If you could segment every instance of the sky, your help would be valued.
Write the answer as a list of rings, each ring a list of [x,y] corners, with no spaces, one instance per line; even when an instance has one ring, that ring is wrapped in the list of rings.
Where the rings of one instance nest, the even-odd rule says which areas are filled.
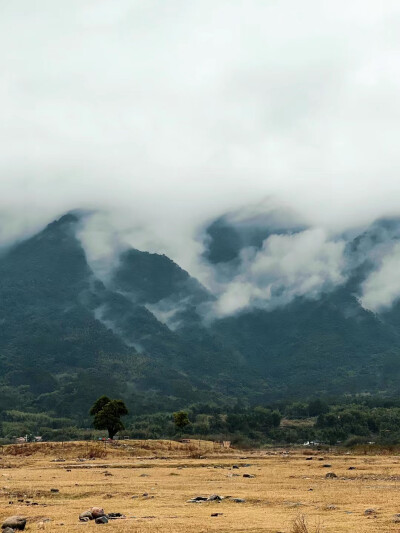
[[[400,151],[398,147],[400,116],[400,5],[398,1],[245,0],[57,0],[1,0],[0,4],[0,246],[32,233],[48,222],[72,208],[97,210],[99,214],[89,222],[83,237],[93,260],[129,244],[145,250],[165,252],[185,267],[201,274],[197,259],[203,248],[197,237],[200,228],[219,215],[246,206],[279,203],[294,210],[313,227],[324,251],[316,251],[317,261],[341,255],[329,245],[333,236],[349,228],[362,226],[381,216],[400,214]],[[385,272],[367,288],[372,293],[380,288]],[[327,278],[338,280],[342,278],[336,263]],[[386,261],[386,271],[393,272],[393,262]],[[242,287],[249,279],[238,279]],[[271,242],[265,248],[267,255],[271,250]]]

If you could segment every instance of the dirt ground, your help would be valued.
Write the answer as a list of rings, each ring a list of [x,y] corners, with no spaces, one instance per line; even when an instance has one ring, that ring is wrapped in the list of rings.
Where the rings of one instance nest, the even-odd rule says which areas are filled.
[[[300,515],[306,517],[309,533],[358,532],[400,532],[400,523],[395,523],[394,515],[400,512],[400,457],[388,455],[359,455],[284,450],[245,452],[221,449],[209,442],[181,444],[164,441],[124,441],[114,446],[101,443],[32,444],[3,447],[0,451],[0,519],[16,514],[28,517],[26,531],[73,532],[92,531],[102,527],[117,533],[132,531],[143,533],[152,532],[180,533],[199,532],[261,532],[288,533],[295,532],[293,521]],[[106,512],[122,512],[127,519],[114,520],[105,525],[79,522],[78,514],[93,506],[103,507]],[[186,503],[190,498],[218,494],[225,498],[220,502]],[[245,499],[243,503],[236,503],[229,497]],[[337,477],[326,478],[327,473],[334,473]],[[256,477],[242,477],[246,473]]]

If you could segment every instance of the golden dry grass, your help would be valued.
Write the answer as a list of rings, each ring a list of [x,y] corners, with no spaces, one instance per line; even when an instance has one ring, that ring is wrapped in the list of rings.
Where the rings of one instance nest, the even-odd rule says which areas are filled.
[[[400,512],[400,457],[387,455],[323,455],[315,452],[311,461],[301,452],[243,452],[222,450],[211,443],[198,442],[187,445],[165,441],[125,441],[118,447],[97,443],[51,444],[33,444],[4,447],[0,460],[0,519],[19,513],[28,517],[27,532],[41,531],[43,519],[52,520],[44,523],[44,530],[48,532],[89,532],[101,527],[120,533],[131,531],[142,533],[157,532],[175,533],[204,532],[280,532],[284,533],[391,532],[400,531],[400,524],[394,523],[393,515]],[[78,514],[92,506],[102,506],[108,512],[123,512],[127,520],[116,520],[105,526],[78,522]],[[185,503],[193,496],[211,494],[244,498],[246,503],[235,503],[227,499],[221,502]],[[325,478],[327,472],[333,472],[339,477],[331,479]],[[244,473],[254,474],[256,478],[243,478]],[[373,508],[376,512],[366,515],[366,508]],[[57,458],[64,458],[66,462],[53,462]],[[301,530],[301,517],[306,517]],[[241,469],[231,469],[235,463]],[[223,513],[213,518],[212,513]],[[60,491],[51,493],[53,487]]]

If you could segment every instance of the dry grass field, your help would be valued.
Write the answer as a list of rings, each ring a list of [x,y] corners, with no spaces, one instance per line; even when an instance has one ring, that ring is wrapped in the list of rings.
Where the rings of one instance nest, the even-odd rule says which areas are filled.
[[[243,452],[232,450],[223,450],[208,442],[184,444],[166,441],[124,441],[114,446],[101,443],[29,444],[3,447],[0,457],[0,519],[17,514],[28,517],[27,531],[82,533],[104,528],[115,533],[132,531],[140,533],[157,532],[175,533],[210,532],[280,532],[284,533],[383,532],[400,531],[400,523],[394,523],[394,515],[400,512],[400,457],[387,455],[353,455],[296,451]],[[93,506],[101,506],[108,512],[122,512],[127,519],[114,520],[104,525],[79,522],[78,514]],[[212,494],[242,498],[246,502],[236,503],[229,498],[219,502],[187,503],[190,498]],[[300,516],[306,517],[307,528],[293,522]],[[338,477],[326,478],[326,474],[333,472]],[[367,508],[373,508],[374,512],[364,514]],[[256,477],[242,477],[249,473]]]

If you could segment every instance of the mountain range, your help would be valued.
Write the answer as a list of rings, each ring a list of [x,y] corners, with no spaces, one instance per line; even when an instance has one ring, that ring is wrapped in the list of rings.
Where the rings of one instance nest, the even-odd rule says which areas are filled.
[[[337,395],[375,394],[397,395],[400,372],[400,305],[396,300],[378,312],[362,305],[362,290],[384,247],[394,247],[400,238],[400,222],[396,219],[380,220],[354,235],[341,237],[345,274],[340,281],[320,284],[320,289],[311,295],[297,293],[273,306],[255,301],[229,313],[215,312],[219,297],[166,256],[132,248],[123,251],[107,279],[100,279],[91,267],[79,236],[80,214],[70,213],[51,223],[40,232],[5,249],[0,256],[0,405],[2,409],[49,413],[56,417],[69,417],[82,424],[94,399],[103,394],[123,398],[134,412],[141,413],[178,409],[194,403],[245,402],[258,405],[285,398],[295,399]],[[242,280],[244,257],[251,249],[255,262],[272,237],[296,238],[306,231],[305,226],[286,219],[257,218],[239,222],[225,215],[207,225],[203,260],[215,274],[215,279]],[[277,295],[285,294],[285,288],[273,286]]]

